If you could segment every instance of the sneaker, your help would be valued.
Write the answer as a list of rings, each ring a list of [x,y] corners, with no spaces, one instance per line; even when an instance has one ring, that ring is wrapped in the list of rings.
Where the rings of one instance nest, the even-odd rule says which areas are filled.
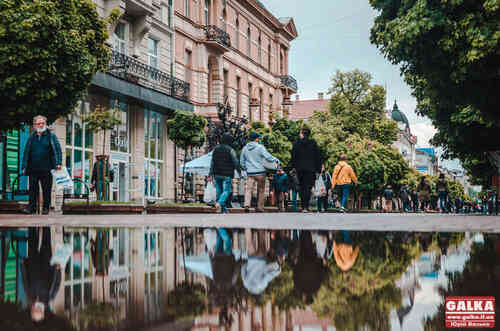
[[[245,206],[244,209],[245,213],[249,213],[250,211],[250,207],[249,206]]]
[[[30,214],[34,214],[35,212],[30,208],[26,208],[22,210],[21,213],[29,215]]]
[[[304,209],[303,208],[302,213],[309,213],[309,210],[308,209]]]
[[[345,207],[341,206],[339,209],[340,212],[342,213],[346,213],[346,211],[347,211]]]

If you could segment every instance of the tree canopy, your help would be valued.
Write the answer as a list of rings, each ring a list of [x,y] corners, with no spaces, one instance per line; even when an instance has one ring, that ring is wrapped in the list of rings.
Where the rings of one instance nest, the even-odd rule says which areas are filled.
[[[417,112],[430,118],[433,124],[439,130],[432,140],[433,145],[443,148],[445,158],[458,158],[463,161],[482,160],[484,151],[500,150],[500,96],[497,91],[500,84],[500,75],[498,70],[500,42],[500,6],[497,1],[485,0],[469,1],[465,0],[449,1],[400,1],[370,0],[372,7],[379,11],[371,31],[371,42],[376,45],[391,63],[399,65],[405,81],[412,89],[417,101]],[[493,166],[483,163],[491,170]]]
[[[207,125],[207,120],[202,116],[190,112],[177,110],[171,119],[167,120],[168,134],[169,138],[174,142],[174,144],[180,147],[186,151],[192,148],[204,146],[203,145],[206,139],[205,128]]]
[[[42,114],[51,122],[64,115],[71,113],[78,100],[83,96],[95,73],[106,68],[110,59],[109,50],[105,43],[108,38],[108,22],[113,23],[119,16],[115,10],[108,21],[100,17],[96,9],[96,4],[89,0],[69,0],[65,1],[45,0],[24,1],[20,0],[0,0],[0,98],[2,102],[2,130],[14,129],[30,123],[35,115]]]

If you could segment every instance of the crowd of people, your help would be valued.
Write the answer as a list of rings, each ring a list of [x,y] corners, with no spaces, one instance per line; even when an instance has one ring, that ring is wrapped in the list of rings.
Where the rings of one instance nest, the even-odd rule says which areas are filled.
[[[353,185],[357,185],[357,178],[354,169],[348,164],[347,155],[341,155],[331,174],[323,165],[320,151],[315,140],[311,138],[311,130],[304,126],[292,148],[290,166],[287,172],[281,166],[278,159],[269,153],[260,142],[260,135],[254,131],[250,135],[250,142],[243,148],[239,160],[231,146],[233,138],[228,134],[224,135],[220,144],[214,149],[208,181],[214,181],[217,193],[217,199],[215,206],[218,212],[227,213],[228,200],[232,193],[232,180],[236,172],[246,183],[243,205],[247,213],[250,209],[253,189],[257,185],[257,195],[256,212],[263,212],[266,199],[265,191],[266,183],[269,179],[271,201],[281,211],[287,211],[288,203],[294,212],[299,211],[298,199],[300,198],[302,212],[312,212],[311,202],[316,200],[316,211],[321,213],[333,208],[346,213],[348,199]],[[473,203],[451,195],[445,175],[441,173],[434,189],[426,176],[422,176],[415,188],[411,189],[408,184],[403,184],[397,192],[388,184],[371,207],[384,212],[425,212],[498,214],[498,201],[495,190],[490,192],[488,199],[477,200]]]

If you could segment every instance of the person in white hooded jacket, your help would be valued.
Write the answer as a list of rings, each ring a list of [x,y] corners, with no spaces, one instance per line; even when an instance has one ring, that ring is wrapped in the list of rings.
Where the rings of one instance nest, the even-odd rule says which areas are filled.
[[[260,135],[253,131],[250,135],[250,142],[243,148],[240,159],[240,165],[242,170],[248,177],[245,190],[245,199],[244,203],[245,211],[249,211],[254,184],[257,183],[258,200],[257,205],[256,212],[263,212],[265,195],[264,194],[266,178],[266,169],[264,165],[264,161],[271,162],[279,162],[279,160],[270,154],[263,145],[259,144]]]

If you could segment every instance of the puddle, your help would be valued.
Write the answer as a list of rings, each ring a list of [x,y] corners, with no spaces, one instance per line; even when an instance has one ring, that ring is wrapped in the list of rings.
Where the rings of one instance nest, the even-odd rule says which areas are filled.
[[[496,296],[500,290],[500,235],[487,233],[330,231],[229,229],[221,228],[168,228],[132,227],[124,228],[54,227],[0,229],[0,330],[147,330],[151,331],[170,330],[444,330],[444,299],[449,296]],[[31,321],[42,317],[44,321],[37,323]]]

